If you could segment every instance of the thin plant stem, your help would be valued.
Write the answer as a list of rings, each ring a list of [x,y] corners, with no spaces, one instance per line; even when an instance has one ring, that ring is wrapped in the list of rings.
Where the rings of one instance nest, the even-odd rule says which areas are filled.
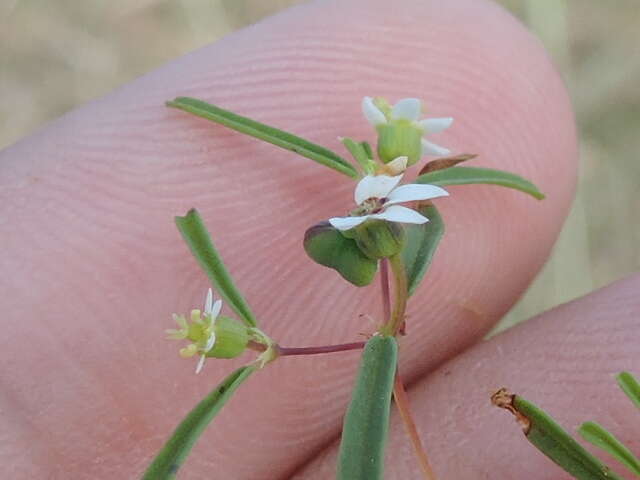
[[[363,349],[366,343],[367,342],[352,342],[352,343],[332,345],[309,347],[285,347],[279,346],[277,347],[279,356],[308,355],[332,353],[346,351]]]
[[[247,347],[248,348],[252,350],[260,352],[264,352],[268,348],[265,344],[261,343],[252,340],[248,342]]]
[[[390,321],[391,310],[390,301],[389,275],[388,270],[389,270],[387,258],[383,258],[381,261],[380,279],[381,281],[381,289],[383,305],[384,322]]]
[[[412,445],[420,466],[422,472],[426,480],[437,480],[429,461],[410,410],[409,399],[398,371],[396,371],[393,391],[395,402]]]
[[[392,314],[390,319],[382,329],[382,333],[393,336],[395,336],[403,325],[408,297],[408,288],[405,270],[402,260],[399,254],[391,256],[388,260],[393,274],[394,282],[395,300]]]
[[[383,333],[396,336],[403,326],[408,296],[408,288],[405,269],[400,256],[396,255],[388,258],[393,273],[395,300],[393,313],[389,314],[390,309],[388,275],[386,259],[383,258],[381,272],[383,304],[385,308],[385,317],[388,321],[383,328]],[[437,480],[430,463],[411,414],[409,401],[401,378],[397,369],[393,389],[395,402],[412,445],[425,480]]]

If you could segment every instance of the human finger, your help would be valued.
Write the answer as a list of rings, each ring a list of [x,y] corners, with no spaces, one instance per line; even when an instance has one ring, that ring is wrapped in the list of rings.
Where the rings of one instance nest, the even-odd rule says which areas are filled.
[[[195,206],[200,210],[234,276],[268,333],[285,345],[329,344],[355,340],[375,327],[358,316],[362,313],[376,316],[380,307],[376,288],[358,289],[345,284],[335,273],[311,263],[300,246],[307,226],[350,209],[353,182],[308,161],[162,105],[177,94],[199,97],[338,149],[338,134],[370,139],[373,133],[361,118],[359,102],[363,95],[424,97],[434,116],[452,115],[457,124],[438,140],[454,150],[480,153],[483,165],[511,170],[534,180],[548,195],[542,204],[517,192],[482,186],[450,189],[452,196],[440,204],[448,229],[428,279],[412,300],[402,365],[409,379],[418,377],[480,338],[517,299],[546,258],[566,214],[575,186],[576,152],[572,116],[563,86],[539,45],[513,18],[491,3],[470,0],[389,2],[355,0],[316,2],[290,10],[178,60],[104,98],[75,111],[2,153],[0,166],[4,253],[1,270],[12,273],[2,279],[4,319],[2,389],[14,439],[12,461],[58,475],[101,477],[111,471],[125,477],[140,473],[180,419],[235,363],[209,362],[200,378],[192,375],[194,365],[176,357],[176,347],[161,338],[172,314],[200,306],[207,283],[176,232],[171,217]],[[332,357],[281,360],[245,384],[197,447],[186,471],[196,476],[210,471],[240,479],[284,476],[338,433],[358,355],[345,353]]]

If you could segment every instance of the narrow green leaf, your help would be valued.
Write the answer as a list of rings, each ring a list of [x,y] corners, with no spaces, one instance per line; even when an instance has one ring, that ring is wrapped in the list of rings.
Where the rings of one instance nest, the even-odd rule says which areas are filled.
[[[640,476],[640,462],[631,451],[612,434],[595,422],[584,422],[578,430],[582,437],[587,441],[607,452],[623,464],[633,473],[637,476]]]
[[[374,336],[366,343],[351,401],[345,416],[339,454],[337,480],[379,480],[383,479],[384,463],[384,452],[387,440],[390,406],[397,361],[397,343],[394,337],[384,336]]]
[[[185,418],[176,429],[170,438],[148,468],[144,474],[143,480],[167,480],[176,478],[177,472],[186,459],[193,446],[208,425],[237,389],[255,370],[255,366],[245,366],[236,370],[205,397]]]
[[[431,184],[441,186],[471,184],[493,184],[515,189],[528,194],[539,200],[544,199],[544,194],[540,192],[534,184],[519,176],[511,173],[498,170],[475,167],[453,167],[434,171],[419,176],[414,183]]]
[[[413,224],[409,224],[405,225],[406,238],[404,247],[401,253],[407,276],[408,284],[408,294],[412,295],[423,279],[441,239],[444,233],[444,222],[434,205],[422,205],[417,210],[431,221],[421,225]]]
[[[347,161],[332,151],[292,134],[231,112],[197,99],[186,97],[180,97],[166,103],[167,106],[177,108],[223,125],[237,131],[299,154],[353,178],[357,178],[358,174],[355,168]]]
[[[497,406],[505,409],[514,414],[521,425],[528,441],[555,463],[578,480],[623,480],[616,473],[587,451],[545,412],[534,404],[517,395],[510,394],[502,388],[492,396],[492,402]]]
[[[622,372],[616,378],[618,383],[620,387],[628,397],[636,406],[636,407],[640,408],[640,385],[632,374],[628,372]]]
[[[548,414],[532,403],[517,395],[514,400],[514,407],[530,421],[531,425],[526,438],[543,453],[569,473],[579,480],[623,480],[618,475],[594,456],[588,452],[579,444],[559,425]]]
[[[248,304],[234,283],[211,239],[201,217],[196,209],[192,209],[184,216],[175,218],[176,225],[195,257],[215,288],[217,293],[226,301],[248,326],[257,327],[257,322]]]
[[[366,174],[373,174],[373,166],[372,157],[368,153],[366,147],[362,144],[365,142],[357,142],[349,137],[344,137],[340,139],[344,145],[356,160]]]

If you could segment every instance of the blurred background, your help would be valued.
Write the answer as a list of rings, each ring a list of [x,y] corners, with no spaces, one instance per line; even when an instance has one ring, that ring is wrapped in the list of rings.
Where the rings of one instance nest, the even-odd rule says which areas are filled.
[[[637,220],[640,200],[640,0],[500,0],[502,4],[524,22],[545,44],[563,75],[571,94],[579,125],[582,167],[577,199],[551,259],[532,287],[498,327],[505,328],[543,310],[586,293],[640,268],[640,224]],[[228,33],[302,0],[52,0],[0,0],[0,148],[7,146],[52,119],[92,98],[102,95],[175,57],[212,42]]]

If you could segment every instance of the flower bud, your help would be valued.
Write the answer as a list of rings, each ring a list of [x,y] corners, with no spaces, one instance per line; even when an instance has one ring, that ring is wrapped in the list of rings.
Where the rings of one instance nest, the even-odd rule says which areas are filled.
[[[408,167],[419,161],[422,155],[422,136],[424,132],[413,123],[404,119],[398,119],[377,126],[378,138],[378,142],[377,149],[380,160],[384,163],[388,163],[399,157],[408,156]]]
[[[389,257],[398,253],[403,248],[405,237],[405,233],[401,224],[394,222],[389,222],[382,220],[370,219],[345,233],[349,234],[355,240],[358,247],[368,258],[377,260],[377,259]]]

